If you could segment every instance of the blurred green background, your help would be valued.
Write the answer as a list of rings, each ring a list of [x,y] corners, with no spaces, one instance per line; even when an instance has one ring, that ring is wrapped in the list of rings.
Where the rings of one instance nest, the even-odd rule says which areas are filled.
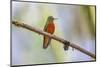
[[[55,4],[41,3],[21,2],[17,2],[13,1],[12,4],[12,20],[14,20],[25,23],[26,24],[33,26],[42,30],[43,30],[44,27],[46,23],[46,20],[48,16],[52,16],[56,18],[58,18],[59,19],[54,21],[55,25],[55,32],[54,34],[60,37],[78,45],[91,52],[95,54],[95,19],[95,6],[91,6],[73,5]],[[53,40],[52,39],[51,43],[47,49],[43,49],[43,36],[40,35],[34,32],[21,28],[17,27],[13,25],[12,26],[12,65],[16,65],[31,64],[37,64],[54,63],[68,62],[85,61],[89,61],[93,60],[92,58],[76,50],[72,51],[72,50],[71,46],[68,51],[64,51],[63,46],[63,44],[57,41]]]

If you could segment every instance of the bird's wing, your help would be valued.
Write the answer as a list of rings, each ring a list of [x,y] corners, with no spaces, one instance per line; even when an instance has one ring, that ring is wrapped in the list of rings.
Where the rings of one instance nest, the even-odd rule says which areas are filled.
[[[45,25],[43,30],[46,31],[47,30],[48,22],[48,20]]]
[[[47,37],[49,36],[44,36],[43,43],[43,48],[46,49],[50,43],[51,42],[51,38]],[[47,20],[43,30],[46,32],[47,30],[48,24],[48,20]]]

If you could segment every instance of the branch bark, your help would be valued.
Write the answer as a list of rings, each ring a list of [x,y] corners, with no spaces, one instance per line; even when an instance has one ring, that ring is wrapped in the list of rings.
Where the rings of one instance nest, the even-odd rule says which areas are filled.
[[[88,51],[77,45],[66,40],[65,40],[62,38],[55,35],[52,35],[48,33],[34,27],[30,27],[32,26],[19,22],[15,21],[12,21],[12,25],[13,24],[16,26],[24,28],[37,33],[43,35],[45,35],[51,38],[64,44],[66,46],[63,46],[68,48],[68,46],[69,46],[76,49],[85,54],[95,59],[96,59],[96,58],[95,54],[92,53]]]

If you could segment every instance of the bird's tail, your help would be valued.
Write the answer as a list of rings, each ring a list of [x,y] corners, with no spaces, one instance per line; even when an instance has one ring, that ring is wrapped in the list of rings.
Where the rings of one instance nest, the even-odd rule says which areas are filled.
[[[45,50],[47,48],[51,41],[51,38],[47,37],[49,36],[44,36],[43,47]]]

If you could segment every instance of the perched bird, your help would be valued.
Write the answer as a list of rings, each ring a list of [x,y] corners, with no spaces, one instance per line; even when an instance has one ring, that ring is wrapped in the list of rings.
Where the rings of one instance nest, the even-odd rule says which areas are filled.
[[[57,19],[52,16],[48,16],[45,27],[44,26],[44,31],[48,33],[53,34],[55,30],[54,19]],[[49,36],[44,36],[43,44],[43,48],[46,49],[50,43],[51,42],[51,38],[47,37]]]

